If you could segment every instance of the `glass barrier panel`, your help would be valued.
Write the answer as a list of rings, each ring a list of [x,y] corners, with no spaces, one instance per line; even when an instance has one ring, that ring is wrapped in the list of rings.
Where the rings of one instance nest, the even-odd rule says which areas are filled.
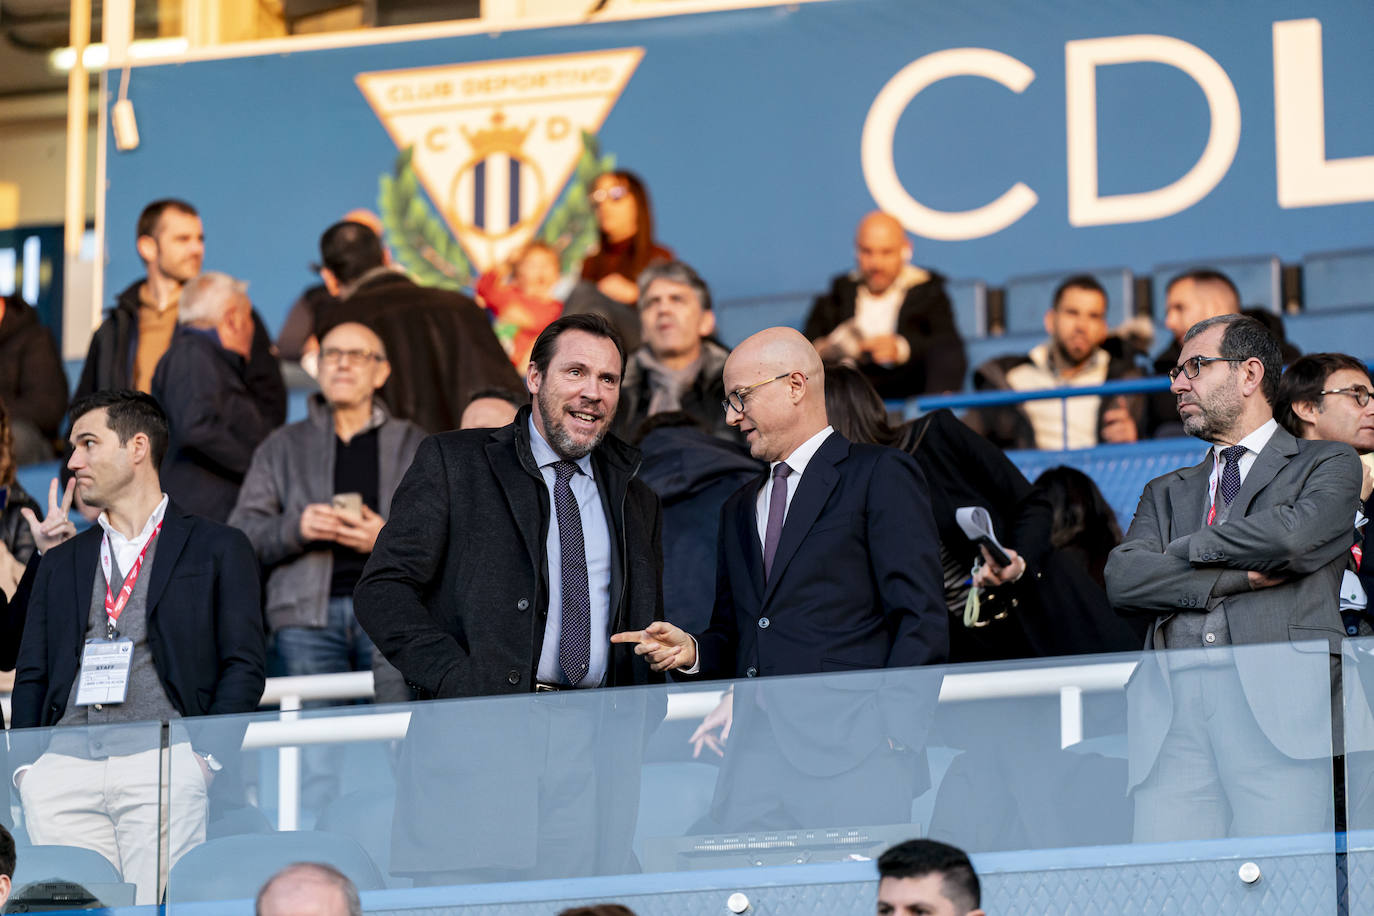
[[[1364,637],[1344,640],[1342,658],[1342,683],[1344,698],[1344,796],[1347,831],[1347,853],[1345,865],[1350,913],[1369,912],[1374,905],[1374,713],[1374,638]]]
[[[440,913],[467,903],[573,899],[615,887],[619,898],[720,884],[844,881],[871,892],[871,858],[912,836],[944,840],[988,861],[1010,882],[1056,869],[1175,870],[1186,893],[1244,894],[1250,887],[1236,871],[1244,861],[1259,861],[1268,895],[1279,885],[1336,904],[1331,701],[1333,657],[1327,642],[1315,642],[667,685],[663,687],[563,691],[373,707],[357,706],[198,720],[194,746],[227,748],[212,786],[207,842],[173,866],[168,901],[173,908],[236,900],[240,911],[275,870],[302,860],[330,862],[355,880],[370,905],[386,911],[419,905]],[[200,762],[172,760],[172,817],[178,819],[178,782],[204,783]]]
[[[11,793],[5,812],[16,841],[16,864],[7,912],[30,912],[122,907],[154,913],[166,880],[166,774],[170,757],[188,752],[183,733],[174,728],[170,734],[182,740],[168,748],[166,731],[159,722],[109,722],[114,705],[98,704],[70,708],[59,727],[9,730],[4,780]],[[187,846],[204,838],[187,838]]]

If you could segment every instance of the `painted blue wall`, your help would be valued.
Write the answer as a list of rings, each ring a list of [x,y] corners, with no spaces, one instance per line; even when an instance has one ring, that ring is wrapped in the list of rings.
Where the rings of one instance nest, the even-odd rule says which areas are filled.
[[[982,0],[954,4],[932,0],[836,0],[797,6],[507,33],[135,69],[131,85],[143,144],[109,157],[107,290],[116,291],[141,272],[131,229],[141,205],[158,196],[183,196],[201,208],[207,229],[207,265],[251,280],[253,299],[274,329],[304,285],[320,231],[353,206],[376,208],[379,175],[390,171],[398,150],[353,82],[359,72],[637,46],[645,56],[601,130],[602,147],[649,181],[662,240],[702,270],[721,299],[822,287],[830,275],[849,266],[853,223],[874,204],[860,168],[860,133],[873,97],[902,67],[923,55],[951,47],[984,47],[1011,54],[1035,70],[1035,80],[1019,96],[986,79],[958,76],[931,86],[909,105],[893,142],[898,172],[909,193],[929,206],[957,211],[983,205],[1019,179],[1034,188],[1040,201],[1021,221],[989,237],[955,243],[915,239],[916,260],[951,275],[1001,282],[1011,275],[1121,265],[1143,273],[1159,263],[1243,254],[1277,254],[1287,262],[1313,251],[1374,245],[1374,203],[1283,210],[1276,201],[1272,22],[1313,17],[1323,24],[1328,157],[1374,156],[1374,5],[1331,0],[1230,2],[1111,0]],[[1070,227],[1066,194],[1065,41],[1137,33],[1163,34],[1189,41],[1217,60],[1235,86],[1243,116],[1239,149],[1224,180],[1191,209],[1154,221],[1085,228]],[[1201,154],[1209,125],[1200,87],[1171,66],[1142,63],[1102,68],[1098,74],[1100,188],[1103,194],[1150,190],[1178,179]]]

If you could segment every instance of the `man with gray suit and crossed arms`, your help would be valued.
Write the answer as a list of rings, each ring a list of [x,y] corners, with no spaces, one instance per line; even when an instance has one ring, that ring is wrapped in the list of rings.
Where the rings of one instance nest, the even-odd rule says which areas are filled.
[[[1339,586],[1353,540],[1351,519],[1358,504],[1361,470],[1353,448],[1343,444],[1294,439],[1272,416],[1282,366],[1278,344],[1257,320],[1226,314],[1198,322],[1186,333],[1171,385],[1186,433],[1213,444],[1199,465],[1160,476],[1147,485],[1125,540],[1112,553],[1105,571],[1111,604],[1122,614],[1155,616],[1146,649],[1193,650],[1146,657],[1128,684],[1129,781],[1135,800],[1135,840],[1142,842],[1326,831],[1332,827],[1332,724],[1325,709],[1341,710]]]

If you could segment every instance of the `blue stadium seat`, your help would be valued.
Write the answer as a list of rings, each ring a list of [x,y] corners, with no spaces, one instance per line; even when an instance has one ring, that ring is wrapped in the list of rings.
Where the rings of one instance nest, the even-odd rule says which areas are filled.
[[[1128,528],[1146,483],[1167,472],[1195,464],[1202,459],[1206,445],[1190,436],[1068,451],[1008,450],[1007,455],[1032,483],[1039,474],[1053,467],[1064,465],[1081,470],[1093,479],[1116,514],[1123,531]]]
[[[1085,271],[1070,270],[1010,278],[1005,285],[1006,299],[1006,333],[1013,334],[1034,332],[1043,333],[1044,315],[1052,303],[1054,291],[1063,280],[1076,273],[1085,272],[1091,274],[1106,289],[1108,297],[1108,323],[1115,326],[1134,313],[1134,274],[1127,268],[1108,268]]]
[[[946,287],[951,302],[954,320],[960,335],[966,340],[984,336],[988,333],[986,301],[987,284],[980,280],[950,280]]]
[[[169,903],[188,903],[200,901],[224,901],[251,898],[270,877],[287,864],[303,861],[320,862],[334,866],[350,878],[361,891],[385,888],[379,870],[363,848],[349,837],[316,831],[293,831],[276,833],[230,836],[208,841],[187,852],[171,869],[167,895]]]
[[[1374,361],[1374,335],[1368,331],[1374,326],[1374,304],[1362,308],[1309,312],[1286,316],[1284,322],[1287,339],[1305,353],[1334,352],[1346,353],[1369,363]]]
[[[46,508],[50,483],[54,477],[58,477],[61,469],[61,461],[54,460],[37,464],[20,466],[16,472],[16,478],[19,485],[42,507]]]
[[[1374,306],[1374,248],[1312,254],[1303,258],[1303,306],[1306,313]]]
[[[86,848],[55,845],[35,845],[17,847],[15,872],[12,878],[12,887],[20,888],[29,883],[51,879],[74,882],[83,886],[120,883],[122,879],[117,869],[102,854]]]
[[[973,370],[987,360],[1003,356],[1026,354],[1031,348],[1047,339],[1044,330],[1040,328],[1031,332],[968,339],[964,341],[968,364],[965,381],[965,389],[972,390]]]
[[[732,348],[754,333],[768,327],[783,326],[801,329],[816,295],[816,291],[807,291],[719,301],[714,304],[717,322],[717,336],[727,346]]]
[[[1152,273],[1154,305],[1153,313],[1156,320],[1162,320],[1164,315],[1167,285],[1172,278],[1188,270],[1201,267],[1216,269],[1226,274],[1236,285],[1244,308],[1260,308],[1277,314],[1282,312],[1281,267],[1279,259],[1273,256],[1222,258],[1186,263],[1171,263],[1157,266]]]

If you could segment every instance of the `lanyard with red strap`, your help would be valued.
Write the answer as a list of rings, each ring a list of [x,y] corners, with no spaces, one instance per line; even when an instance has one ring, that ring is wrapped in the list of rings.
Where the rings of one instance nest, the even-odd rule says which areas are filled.
[[[117,598],[112,594],[109,583],[112,572],[112,560],[108,533],[103,537],[101,547],[101,561],[106,580],[106,593],[104,601],[104,608],[107,615],[107,636],[113,639],[115,635],[115,625],[125,608],[138,580],[147,551],[160,531],[162,522],[159,521],[126,575]]]
[[[1206,521],[1206,525],[1210,526],[1214,524],[1217,514],[1216,499],[1221,472],[1220,459],[1214,452],[1214,468],[1209,481],[1209,491],[1210,505]]]

